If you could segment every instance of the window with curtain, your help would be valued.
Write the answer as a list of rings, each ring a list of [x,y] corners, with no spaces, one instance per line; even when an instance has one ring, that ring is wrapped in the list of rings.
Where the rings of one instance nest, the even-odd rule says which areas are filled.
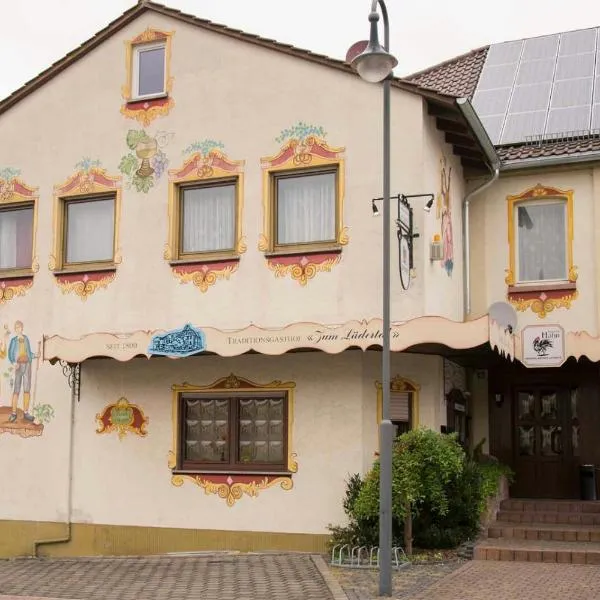
[[[82,263],[103,262],[113,262],[114,256],[115,197],[99,197],[65,201],[64,206],[65,213],[64,242],[64,264],[69,265]]]
[[[555,280],[566,280],[568,275],[567,254],[567,225],[566,202],[558,200],[553,202],[527,203],[520,204],[515,207],[515,213],[517,236],[518,262],[517,280],[522,283],[529,282]]]
[[[229,182],[224,184],[187,187],[180,188],[180,207],[181,215],[180,222],[179,245],[180,258],[185,258],[185,255],[198,254],[210,252],[231,252],[235,249],[236,223],[236,182]]]
[[[20,206],[22,207],[0,210],[0,270],[18,270],[31,268],[32,264],[33,230],[33,206]]]
[[[276,219],[275,230],[276,246],[317,243],[330,243],[335,242],[337,237],[336,224],[337,192],[337,171],[318,171],[292,175],[286,174],[275,176],[275,211]]]
[[[219,395],[185,393],[180,396],[179,416],[180,436],[178,469],[196,471],[225,469],[229,472],[262,469],[270,471],[284,471],[287,467],[287,452],[288,402],[287,393],[250,393]]]

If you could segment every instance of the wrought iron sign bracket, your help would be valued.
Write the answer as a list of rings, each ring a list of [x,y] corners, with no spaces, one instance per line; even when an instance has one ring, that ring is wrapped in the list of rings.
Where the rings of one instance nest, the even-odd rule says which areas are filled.
[[[413,209],[408,199],[421,198],[429,199],[423,209],[428,213],[434,201],[434,194],[399,194],[389,198],[397,201],[397,217],[395,221],[397,229],[399,264],[399,274],[402,287],[406,290],[409,288],[411,279],[414,271],[414,240],[420,237],[420,234],[414,231],[414,226]],[[372,208],[374,216],[379,216],[379,211],[375,203],[383,200],[383,198],[377,198],[372,200]]]
[[[81,363],[70,363],[60,359],[59,363],[62,368],[63,374],[67,379],[67,381],[72,393],[72,398],[76,399],[78,403],[80,400],[80,391],[81,369]]]

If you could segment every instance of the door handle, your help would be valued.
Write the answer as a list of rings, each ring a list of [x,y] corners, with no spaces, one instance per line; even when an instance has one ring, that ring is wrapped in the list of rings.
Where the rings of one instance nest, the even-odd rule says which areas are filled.
[[[551,447],[552,451],[556,454],[562,454],[563,452],[562,448],[558,447],[556,442],[558,441],[560,447],[560,436],[562,432],[562,428],[558,427],[555,431],[552,432],[551,437]]]

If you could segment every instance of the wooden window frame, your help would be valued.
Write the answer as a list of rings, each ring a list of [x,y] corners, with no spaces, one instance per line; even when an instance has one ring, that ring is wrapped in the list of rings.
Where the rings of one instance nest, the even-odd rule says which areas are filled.
[[[0,202],[0,213],[11,212],[27,209],[32,209],[32,223],[31,248],[32,252],[31,257],[31,265],[27,267],[0,268],[0,280],[33,276],[35,270],[34,266],[36,262],[36,243],[37,221],[37,198],[32,200],[7,202],[5,203]]]
[[[179,394],[179,412],[180,416],[179,423],[180,430],[179,435],[179,446],[178,451],[180,470],[186,472],[213,472],[218,471],[230,473],[239,472],[281,473],[287,473],[287,466],[288,442],[287,438],[288,404],[287,392],[266,392],[261,394],[253,392],[217,394],[188,392]],[[239,448],[239,399],[261,399],[265,398],[280,399],[284,400],[283,422],[285,423],[283,437],[282,463],[245,463],[238,460]],[[200,461],[184,461],[185,427],[185,399],[212,399],[229,400],[229,409],[228,442],[230,459],[228,463],[222,462],[212,463]]]
[[[411,422],[410,423],[410,430],[418,429],[420,423],[419,406],[419,396],[420,386],[411,380],[398,375],[393,377],[390,383],[390,394],[397,393],[407,392],[412,394],[409,410]],[[381,381],[376,381],[375,384],[377,392],[376,417],[376,421],[378,428],[378,445],[380,445],[379,434],[379,426],[383,417],[383,387]]]
[[[507,284],[509,293],[563,290],[576,290],[577,270],[573,258],[573,247],[574,227],[573,223],[574,197],[573,190],[560,190],[539,184],[517,195],[511,195],[507,197],[508,240],[509,250],[509,266],[506,272],[505,283]],[[526,205],[557,203],[559,202],[565,203],[565,219],[566,235],[565,244],[566,278],[559,280],[518,281],[518,242],[517,211],[518,207]]]
[[[267,384],[259,384],[232,374],[227,377],[222,378],[207,386],[196,386],[186,383],[172,386],[172,405],[173,441],[169,459],[169,466],[174,474],[190,475],[201,474],[218,474],[273,475],[282,476],[294,474],[298,469],[292,449],[293,445],[292,437],[294,418],[294,400],[295,382],[274,381]],[[285,398],[284,417],[286,421],[284,429],[284,457],[281,464],[257,463],[247,464],[236,462],[238,434],[230,435],[230,462],[226,464],[220,463],[184,462],[182,448],[185,442],[183,401],[187,398],[194,397],[210,399],[229,399],[231,403],[241,398]],[[229,430],[238,429],[237,410],[230,407],[230,419]]]
[[[341,245],[339,241],[339,234],[341,221],[340,202],[340,178],[339,163],[328,166],[320,166],[303,169],[293,169],[270,172],[270,232],[270,237],[274,254],[292,254],[306,252],[341,250]],[[281,179],[307,177],[331,173],[335,175],[334,207],[335,213],[335,229],[334,238],[330,240],[322,240],[311,242],[280,244],[277,239],[278,225],[278,183]]]
[[[171,212],[171,233],[170,238],[171,264],[178,264],[209,262],[223,260],[239,259],[242,251],[240,247],[242,236],[241,222],[242,184],[240,175],[225,177],[219,177],[207,179],[197,179],[173,184],[173,198]],[[187,189],[210,188],[234,184],[235,188],[234,227],[234,243],[232,248],[228,249],[184,253],[182,247],[182,235],[184,222],[183,199],[183,191]]]

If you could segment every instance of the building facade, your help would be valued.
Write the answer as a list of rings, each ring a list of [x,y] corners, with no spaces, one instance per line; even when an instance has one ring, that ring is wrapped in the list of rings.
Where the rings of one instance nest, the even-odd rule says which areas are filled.
[[[381,221],[372,217],[371,202],[381,191],[381,88],[363,83],[346,64],[218,26],[147,1],[130,9],[96,36],[0,103],[0,182],[0,463],[8,479],[0,491],[0,556],[136,554],[213,549],[324,549],[329,525],[343,521],[342,499],[348,474],[369,470],[377,451],[381,398]],[[394,245],[392,289],[392,415],[400,431],[415,426],[457,429],[468,444],[465,402],[469,375],[464,367],[445,359],[446,351],[487,345],[491,331],[487,314],[463,323],[463,246],[461,228],[468,173],[485,173],[490,150],[454,96],[395,80],[392,88],[393,194],[432,194],[434,201],[428,214],[421,199],[412,199],[412,261]],[[464,126],[471,147],[465,150],[447,131]],[[398,205],[399,220],[409,208]]]

